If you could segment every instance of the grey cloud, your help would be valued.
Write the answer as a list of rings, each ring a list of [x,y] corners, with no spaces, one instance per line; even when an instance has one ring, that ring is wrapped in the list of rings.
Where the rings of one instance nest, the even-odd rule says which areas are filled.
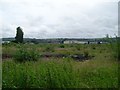
[[[3,26],[1,27],[2,31],[2,37],[15,37],[15,34],[16,30],[11,27],[13,26],[4,26],[6,27]],[[11,32],[12,32],[12,33],[11,34]]]
[[[15,36],[15,30],[17,26],[22,26],[25,33],[25,37],[43,38],[68,37],[74,37],[78,38],[83,37],[102,37],[106,34],[109,34],[113,36],[114,33],[117,33],[117,12],[116,7],[117,9],[117,3],[105,3],[97,4],[94,8],[82,9],[80,5],[75,3],[71,4],[62,3],[58,5],[50,2],[44,2],[43,0],[42,4],[40,3],[27,3],[23,2],[19,4],[17,3],[13,5],[13,3],[4,3],[0,4],[0,10],[2,13],[2,17],[4,22],[3,23],[2,21],[3,25],[0,29],[2,29],[3,35],[3,37],[11,36]]]

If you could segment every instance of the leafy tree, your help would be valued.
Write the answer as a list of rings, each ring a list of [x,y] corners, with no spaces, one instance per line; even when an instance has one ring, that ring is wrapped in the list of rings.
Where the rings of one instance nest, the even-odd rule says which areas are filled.
[[[106,38],[108,39],[109,38],[109,34],[106,34]]]
[[[15,39],[17,43],[22,43],[23,41],[23,34],[24,34],[21,27],[17,27],[16,31],[17,29],[17,31]]]

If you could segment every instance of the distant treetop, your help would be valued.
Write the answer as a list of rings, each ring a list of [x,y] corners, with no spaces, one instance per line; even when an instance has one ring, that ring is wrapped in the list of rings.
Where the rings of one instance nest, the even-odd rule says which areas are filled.
[[[16,28],[17,32],[16,30],[16,35],[15,39],[17,43],[22,43],[23,41],[23,36],[24,34],[21,27],[18,27]]]

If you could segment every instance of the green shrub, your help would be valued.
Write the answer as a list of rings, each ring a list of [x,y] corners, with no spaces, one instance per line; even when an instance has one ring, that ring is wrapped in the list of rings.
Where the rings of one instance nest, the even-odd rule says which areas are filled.
[[[64,45],[60,45],[60,48],[65,48],[65,46]]]
[[[97,48],[94,46],[91,48],[95,50]]]
[[[84,57],[88,57],[89,55],[88,51],[84,51]]]
[[[44,51],[50,52],[54,52],[54,47],[46,47]]]
[[[22,47],[20,47],[14,56],[14,60],[17,61],[21,62],[30,61],[37,61],[39,57],[39,55],[36,50],[24,48]]]
[[[76,48],[78,50],[80,50],[80,46],[77,45]]]

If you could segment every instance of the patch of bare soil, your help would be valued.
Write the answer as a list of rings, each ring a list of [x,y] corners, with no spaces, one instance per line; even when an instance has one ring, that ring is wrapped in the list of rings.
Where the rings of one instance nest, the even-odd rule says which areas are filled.
[[[41,57],[45,58],[43,57],[48,58],[52,57],[59,58],[67,58],[65,57],[71,58],[77,61],[81,61],[88,60],[92,59],[94,56],[86,56],[82,54],[76,54],[72,55],[58,54],[45,54],[41,55]]]
[[[74,55],[71,55],[71,59],[72,58],[76,61],[82,61],[89,60],[95,57],[93,56],[86,56],[82,54],[78,54]]]
[[[5,59],[12,58],[12,55],[6,54],[2,54],[2,59]]]
[[[76,54],[72,55],[58,54],[53,54],[47,53],[49,54],[43,54],[39,56],[42,58],[47,58],[45,59],[50,58],[71,58],[75,60],[76,61],[83,61],[92,59],[94,56],[86,56],[82,54]],[[5,60],[3,59],[8,59],[14,57],[12,55],[4,54],[2,54],[2,59]]]

